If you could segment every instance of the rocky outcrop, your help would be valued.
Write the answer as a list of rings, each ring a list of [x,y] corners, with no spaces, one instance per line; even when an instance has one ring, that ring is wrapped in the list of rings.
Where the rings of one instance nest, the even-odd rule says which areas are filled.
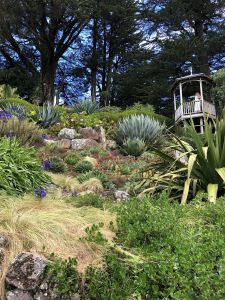
[[[42,257],[33,255],[34,254],[27,252],[25,252],[20,254],[14,259],[6,275],[6,282],[7,284],[16,288],[21,289],[27,291],[36,289],[41,283],[44,277],[44,271],[47,264],[47,263]]]
[[[18,289],[17,289],[10,291],[6,292],[6,300],[31,300],[34,298],[29,294],[31,293]]]
[[[89,127],[83,128],[80,129],[80,134],[82,138],[87,139],[91,139],[96,141],[102,147],[100,148],[106,149],[106,137],[104,128],[101,126],[96,126],[93,128]]]
[[[97,147],[99,145],[96,140],[90,139],[73,139],[71,143],[71,148],[75,150],[80,150],[87,149],[93,147]]]
[[[70,140],[74,139],[77,135],[76,131],[74,130],[76,129],[65,128],[61,130],[60,131],[58,135],[58,138],[61,139],[70,139]]]

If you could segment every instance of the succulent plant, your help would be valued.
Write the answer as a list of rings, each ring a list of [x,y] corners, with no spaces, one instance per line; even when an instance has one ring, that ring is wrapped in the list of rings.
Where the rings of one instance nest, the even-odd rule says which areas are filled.
[[[93,166],[91,162],[87,161],[81,161],[77,163],[75,167],[75,171],[79,173],[84,173],[92,170],[93,168]]]
[[[90,179],[91,178],[96,178],[100,180],[103,184],[104,186],[104,183],[108,182],[108,177],[102,172],[98,170],[91,170],[93,171],[86,172],[86,173],[79,176],[78,179],[80,183],[81,181],[81,183]]]
[[[70,165],[76,165],[80,159],[78,155],[74,153],[69,153],[65,158],[65,162]]]
[[[131,139],[129,138],[123,142],[122,148],[125,153],[125,154],[130,155],[136,157],[137,157],[143,154],[147,149],[146,143],[142,140],[137,138],[133,139]]]
[[[59,173],[64,172],[65,166],[64,161],[60,158],[56,156],[52,157],[49,160],[51,165],[50,170],[55,173]]]
[[[119,122],[117,131],[116,136],[117,143],[121,146],[125,143],[125,148],[128,142],[131,145],[130,139],[136,141],[134,145],[140,144],[144,148],[143,142],[147,146],[156,144],[162,136],[163,131],[166,127],[158,121],[154,119],[147,116],[141,115],[133,115],[123,119]]]
[[[46,103],[48,104],[44,104],[40,109],[39,107],[39,119],[37,123],[42,127],[45,128],[47,128],[59,122],[60,118],[57,108],[49,103]]]
[[[73,110],[74,112],[79,114],[84,113],[88,115],[92,114],[98,111],[99,109],[99,104],[97,102],[93,102],[90,100],[85,100],[77,103],[73,106]]]

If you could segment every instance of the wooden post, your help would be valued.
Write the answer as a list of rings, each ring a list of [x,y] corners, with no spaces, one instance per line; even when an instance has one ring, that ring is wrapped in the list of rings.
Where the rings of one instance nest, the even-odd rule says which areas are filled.
[[[200,121],[200,133],[203,134],[204,132],[203,119],[201,116]]]
[[[175,113],[177,108],[176,107],[176,91],[174,91],[174,109]]]
[[[203,100],[204,102],[203,93],[203,88],[202,84],[202,80],[200,77],[200,93],[201,97],[202,111],[204,111]]]
[[[179,86],[180,90],[180,97],[181,109],[182,117],[183,115],[183,97],[182,90],[182,86],[181,82]]]

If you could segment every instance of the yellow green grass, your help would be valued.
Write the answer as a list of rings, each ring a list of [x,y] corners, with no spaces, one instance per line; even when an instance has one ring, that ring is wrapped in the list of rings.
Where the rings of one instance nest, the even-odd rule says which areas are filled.
[[[110,212],[90,207],[85,207],[77,208],[66,202],[63,195],[59,190],[55,190],[54,193],[50,193],[46,198],[40,201],[32,195],[28,195],[22,198],[11,198],[7,196],[0,196],[0,234],[4,234],[9,238],[10,244],[3,263],[3,269],[6,270],[8,265],[15,256],[23,251],[29,251],[46,256],[52,252],[64,258],[71,257],[76,257],[78,261],[78,269],[81,273],[88,265],[99,265],[101,262],[101,256],[103,252],[103,248],[97,245],[88,243],[80,240],[81,237],[85,236],[85,228],[101,222],[105,224],[101,231],[106,238],[110,241],[113,237],[113,233],[109,230],[109,223],[116,219]],[[4,272],[0,284],[3,288]]]

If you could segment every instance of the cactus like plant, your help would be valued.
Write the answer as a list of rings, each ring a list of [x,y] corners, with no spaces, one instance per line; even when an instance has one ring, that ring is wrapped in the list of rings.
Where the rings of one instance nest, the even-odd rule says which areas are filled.
[[[80,102],[79,102],[74,105],[73,108],[74,112],[79,114],[84,113],[88,115],[92,114],[98,111],[99,109],[99,104],[97,102],[93,102],[90,100],[85,100]]]
[[[132,140],[132,139],[128,138],[130,139],[125,140],[122,146],[122,148],[125,153],[125,154],[137,157],[144,153],[147,149],[146,143],[142,140],[137,138]]]
[[[59,114],[56,107],[52,105],[49,103],[45,104],[39,109],[39,119],[37,123],[42,127],[45,128],[47,128],[59,122],[60,118]]]
[[[166,127],[162,124],[161,124],[156,120],[147,116],[141,115],[132,115],[132,116],[125,118],[121,121],[119,122],[118,127],[116,134],[116,139],[118,144],[122,146],[125,142],[126,145],[128,140],[136,140],[143,141],[146,145],[147,146],[156,144],[158,142],[162,136],[163,131]],[[142,144],[143,148],[145,147]]]

